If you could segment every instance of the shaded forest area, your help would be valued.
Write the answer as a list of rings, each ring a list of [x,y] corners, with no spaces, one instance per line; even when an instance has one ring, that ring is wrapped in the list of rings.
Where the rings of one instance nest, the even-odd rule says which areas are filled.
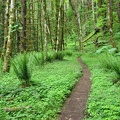
[[[56,120],[64,102],[70,93],[78,79],[82,74],[81,68],[76,60],[77,57],[81,57],[91,70],[92,76],[92,82],[93,86],[87,106],[87,111],[85,119],[98,119],[109,118],[112,120],[116,120],[120,118],[119,106],[120,102],[119,103],[120,94],[119,96],[120,74],[120,4],[120,0],[0,0],[0,85],[0,106],[1,104],[0,112],[0,119],[4,120],[9,119],[35,119],[33,115],[36,115],[36,119],[47,120]],[[111,93],[108,95],[110,102],[104,100],[104,96],[95,95],[99,93],[100,89],[115,87],[105,92],[105,96],[111,91],[117,93],[112,99],[112,96],[116,94]],[[113,104],[115,99],[115,106],[105,107],[105,105]],[[110,83],[102,80],[109,78],[112,79]],[[100,104],[96,102],[96,106],[93,101],[101,100]],[[95,79],[96,74],[100,76]],[[94,86],[99,86],[102,88],[97,88]],[[102,113],[100,117],[98,113]],[[99,83],[100,78],[101,76],[101,80]],[[107,110],[107,113],[104,111]]]
[[[107,43],[112,45],[112,47],[117,48],[115,41],[115,37],[119,34],[120,18],[120,2],[118,1],[108,0],[104,1],[100,0],[96,1],[92,0],[78,0],[74,1],[70,0],[53,0],[49,1],[45,0],[20,0],[22,1],[11,0],[1,1],[0,7],[1,15],[0,13],[1,19],[1,25],[0,29],[1,33],[1,41],[0,48],[1,58],[4,59],[4,64],[3,71],[9,71],[10,61],[10,57],[15,55],[19,53],[22,53],[30,51],[40,51],[40,52],[44,51],[44,55],[47,56],[48,49],[51,49],[57,52],[64,50],[68,43],[68,36],[74,42],[79,43],[79,50],[82,51],[85,42],[91,38],[92,36],[96,35],[96,37],[93,41],[96,47],[100,45],[99,40],[104,36],[110,36],[107,41],[102,39],[101,44]],[[95,34],[99,33],[99,35]]]

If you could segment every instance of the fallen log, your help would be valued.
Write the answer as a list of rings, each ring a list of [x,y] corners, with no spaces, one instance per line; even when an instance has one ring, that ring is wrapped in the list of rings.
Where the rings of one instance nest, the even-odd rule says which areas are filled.
[[[19,111],[23,109],[28,109],[32,107],[30,106],[27,106],[23,107],[17,107],[5,108],[1,109],[7,112],[12,112]]]
[[[100,29],[99,28],[95,28],[94,34],[93,32],[92,35],[89,36],[89,37],[82,41],[82,43],[83,43],[87,41],[95,35],[100,32]]]

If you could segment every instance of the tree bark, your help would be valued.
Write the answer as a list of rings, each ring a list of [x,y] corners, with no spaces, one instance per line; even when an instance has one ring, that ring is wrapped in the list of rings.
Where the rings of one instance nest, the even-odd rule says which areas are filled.
[[[117,5],[117,9],[118,19],[120,23],[120,2],[118,2]]]
[[[112,8],[113,4],[113,0],[108,0],[108,23],[110,35],[110,39],[112,47],[116,48],[114,47],[116,47],[114,40],[113,26],[113,12]]]
[[[4,59],[4,57],[7,45],[8,36],[8,32],[9,20],[9,4],[10,4],[9,0],[7,0],[6,3],[5,13],[4,26],[4,43],[2,53],[2,59]]]
[[[93,19],[94,29],[96,25],[95,14],[94,4],[94,0],[92,0],[92,13]]]
[[[46,14],[46,0],[43,0],[43,11],[44,25],[44,56],[45,60],[47,56],[48,47],[47,34],[47,27]]]
[[[26,11],[27,5],[26,4],[26,0],[22,0],[21,14],[22,18],[22,25],[21,36],[20,49],[21,53],[23,53],[26,49]]]
[[[73,5],[71,0],[69,0],[69,2],[71,6],[75,17],[77,17],[77,24],[76,24],[78,28],[78,32],[79,44],[79,50],[82,51],[82,31],[81,20],[79,10],[79,1],[77,0],[75,6]],[[76,8],[78,9],[75,9]]]
[[[9,25],[8,38],[7,44],[6,53],[4,61],[3,72],[9,72],[10,68],[10,58],[12,54],[12,48],[14,37],[13,27],[12,29],[14,22],[14,14],[15,0],[11,0],[10,9],[9,17],[10,15],[9,21]]]

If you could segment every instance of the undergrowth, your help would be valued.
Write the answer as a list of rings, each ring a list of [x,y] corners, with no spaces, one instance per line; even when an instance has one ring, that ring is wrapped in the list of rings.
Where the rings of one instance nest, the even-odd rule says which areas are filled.
[[[116,76],[116,80],[113,80],[113,82],[120,82],[120,60],[119,56],[114,56],[110,54],[104,54],[100,56],[99,59],[101,67],[105,68],[107,71],[110,70],[114,72],[115,72]]]
[[[80,72],[81,70],[80,66],[76,59],[73,57],[66,57],[65,56],[64,61],[55,61],[51,63],[47,63],[42,69],[39,69],[35,67],[32,73],[31,79],[34,81],[34,85],[25,88],[21,88],[17,79],[15,75],[14,75],[12,71],[10,74],[6,74],[0,78],[0,119],[3,120],[11,120],[9,119],[16,120],[20,120],[18,119],[25,120],[56,120],[58,115],[61,110],[63,103],[70,92],[73,88],[74,86],[81,74]]]
[[[30,85],[30,83],[32,72],[32,66],[30,69],[30,65],[29,60],[26,53],[25,54],[21,54],[16,57],[13,59],[11,61],[13,69],[16,75],[20,81],[23,87],[24,85],[25,87]]]
[[[120,102],[120,89],[118,85],[117,84],[113,84],[111,81],[116,78],[115,72],[111,70],[107,70],[107,72],[101,64],[101,67],[98,59],[99,55],[91,54],[87,55],[83,55],[82,58],[83,60],[88,66],[91,71],[91,77],[92,85],[90,95],[87,104],[86,115],[84,119],[87,120],[119,120],[120,118],[120,106],[119,108]],[[101,62],[104,64],[105,61]],[[107,59],[106,60],[107,62]]]

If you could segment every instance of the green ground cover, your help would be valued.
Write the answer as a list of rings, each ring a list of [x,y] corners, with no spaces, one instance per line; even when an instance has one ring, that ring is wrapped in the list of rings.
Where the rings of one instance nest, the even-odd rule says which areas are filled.
[[[87,103],[87,107],[85,120],[119,120],[120,118],[120,92],[119,81],[120,81],[119,77],[113,69],[106,69],[104,65],[100,63],[101,57],[105,59],[106,58],[106,60],[107,61],[103,61],[103,63],[109,61],[109,66],[111,66],[111,64],[114,60],[112,58],[111,63],[108,57],[107,58],[106,57],[106,54],[103,55],[99,54],[90,53],[88,54],[83,54],[82,58],[83,60],[88,66],[91,72],[91,79],[92,83],[90,95]],[[115,80],[118,79],[116,84],[115,82],[114,84],[114,80]],[[116,61],[115,55],[114,58]],[[115,66],[114,63],[113,66]],[[119,64],[118,62],[117,64]]]
[[[0,76],[0,119],[3,120],[52,120],[56,120],[57,118],[58,113],[60,112],[64,102],[66,98],[70,93],[78,79],[81,75],[81,67],[76,58],[76,56],[70,56],[71,57],[67,56],[66,56],[63,61],[56,61],[49,63],[46,64],[40,68],[41,67],[34,67],[34,71],[33,69],[31,80],[34,81],[34,84],[28,87],[24,88],[22,88],[19,81],[13,72],[13,70],[11,73]],[[67,52],[67,54],[72,54],[71,52]]]

